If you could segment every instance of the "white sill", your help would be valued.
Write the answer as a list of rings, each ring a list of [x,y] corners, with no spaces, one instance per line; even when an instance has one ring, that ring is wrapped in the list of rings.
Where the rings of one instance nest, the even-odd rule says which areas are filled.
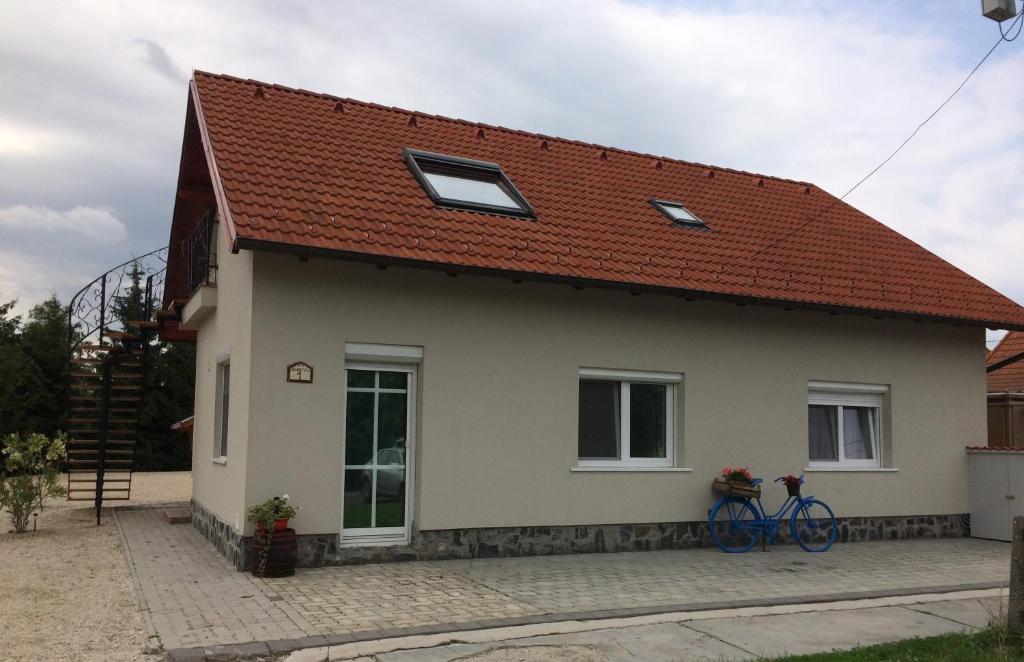
[[[218,456],[212,458],[212,462],[216,464],[225,465],[227,464],[227,457],[225,456]]]
[[[602,467],[596,466],[575,466],[570,468],[570,472],[661,472],[665,473],[682,472],[693,472],[693,468],[685,467],[648,467],[614,466]]]
[[[380,539],[364,538],[348,539],[340,538],[338,546],[342,548],[351,547],[393,547],[408,546],[411,542],[406,535],[401,538],[390,538]]]
[[[892,473],[899,472],[899,468],[883,467],[865,467],[843,466],[828,467],[826,466],[814,466],[807,467],[802,471],[807,472],[855,472],[878,473]]]

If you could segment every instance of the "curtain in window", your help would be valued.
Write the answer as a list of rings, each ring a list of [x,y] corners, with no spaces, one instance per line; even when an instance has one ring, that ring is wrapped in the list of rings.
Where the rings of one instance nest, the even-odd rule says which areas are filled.
[[[853,407],[845,406],[843,410],[843,427],[844,455],[846,459],[873,459],[874,415],[876,409],[865,407]]]
[[[838,461],[837,424],[837,408],[833,406],[819,405],[809,405],[809,425],[810,457],[811,461]]]
[[[667,453],[666,444],[666,386],[662,384],[631,383],[629,387],[630,395],[630,457],[635,458],[665,458]]]

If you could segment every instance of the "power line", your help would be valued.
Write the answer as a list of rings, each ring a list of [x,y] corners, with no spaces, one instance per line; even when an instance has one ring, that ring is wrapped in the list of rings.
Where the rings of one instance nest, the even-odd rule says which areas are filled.
[[[1012,42],[1019,36],[1024,25],[1024,6],[1016,15],[1005,34],[1000,23],[1000,37],[968,74],[959,85],[928,117],[924,119],[902,143],[880,163],[855,184],[840,197],[833,200],[831,204],[801,225],[755,253],[751,259],[755,259],[784,242],[810,225],[847,198],[852,193],[882,168],[900,152],[919,132],[926,125],[955,97],[998,47],[1005,41]],[[1007,37],[1016,25],[1017,33],[1011,38]]]

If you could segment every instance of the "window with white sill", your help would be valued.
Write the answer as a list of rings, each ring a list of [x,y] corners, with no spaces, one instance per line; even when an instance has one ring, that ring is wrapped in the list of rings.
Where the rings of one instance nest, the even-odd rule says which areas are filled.
[[[675,459],[675,392],[682,378],[679,374],[590,369],[580,369],[579,382],[578,467],[639,468],[673,467]]]
[[[226,459],[228,452],[228,429],[230,394],[230,362],[226,359],[216,363],[216,390],[215,417],[215,437],[214,458],[218,460]]]
[[[880,468],[882,464],[882,439],[884,403],[889,389],[882,385],[846,384],[823,382],[811,382],[809,386],[808,405],[809,447],[809,466],[821,468]]]

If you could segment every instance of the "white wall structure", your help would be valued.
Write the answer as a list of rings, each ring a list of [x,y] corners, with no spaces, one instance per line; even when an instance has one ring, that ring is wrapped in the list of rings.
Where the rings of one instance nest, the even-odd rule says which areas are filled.
[[[244,251],[222,255],[217,311],[199,329],[194,466],[196,500],[231,524],[246,505],[286,492],[301,509],[293,524],[300,534],[338,533],[341,525],[347,342],[422,348],[417,371],[414,478],[409,498],[414,530],[695,521],[705,520],[712,498],[708,485],[724,465],[744,465],[769,480],[781,475],[807,473],[806,493],[825,499],[840,517],[951,514],[968,512],[966,447],[985,439],[985,385],[983,329],[735,304],[535,283],[514,284],[508,279],[396,268]],[[628,470],[580,469],[577,453],[580,368],[661,372],[682,375],[675,392],[674,457],[669,467]],[[880,467],[809,468],[808,399],[812,381],[885,386]],[[230,347],[232,366],[231,450],[225,466],[213,462],[214,357]],[[286,367],[299,360],[314,367],[313,383],[288,383]],[[772,506],[784,499],[784,488],[768,486],[765,500]]]

